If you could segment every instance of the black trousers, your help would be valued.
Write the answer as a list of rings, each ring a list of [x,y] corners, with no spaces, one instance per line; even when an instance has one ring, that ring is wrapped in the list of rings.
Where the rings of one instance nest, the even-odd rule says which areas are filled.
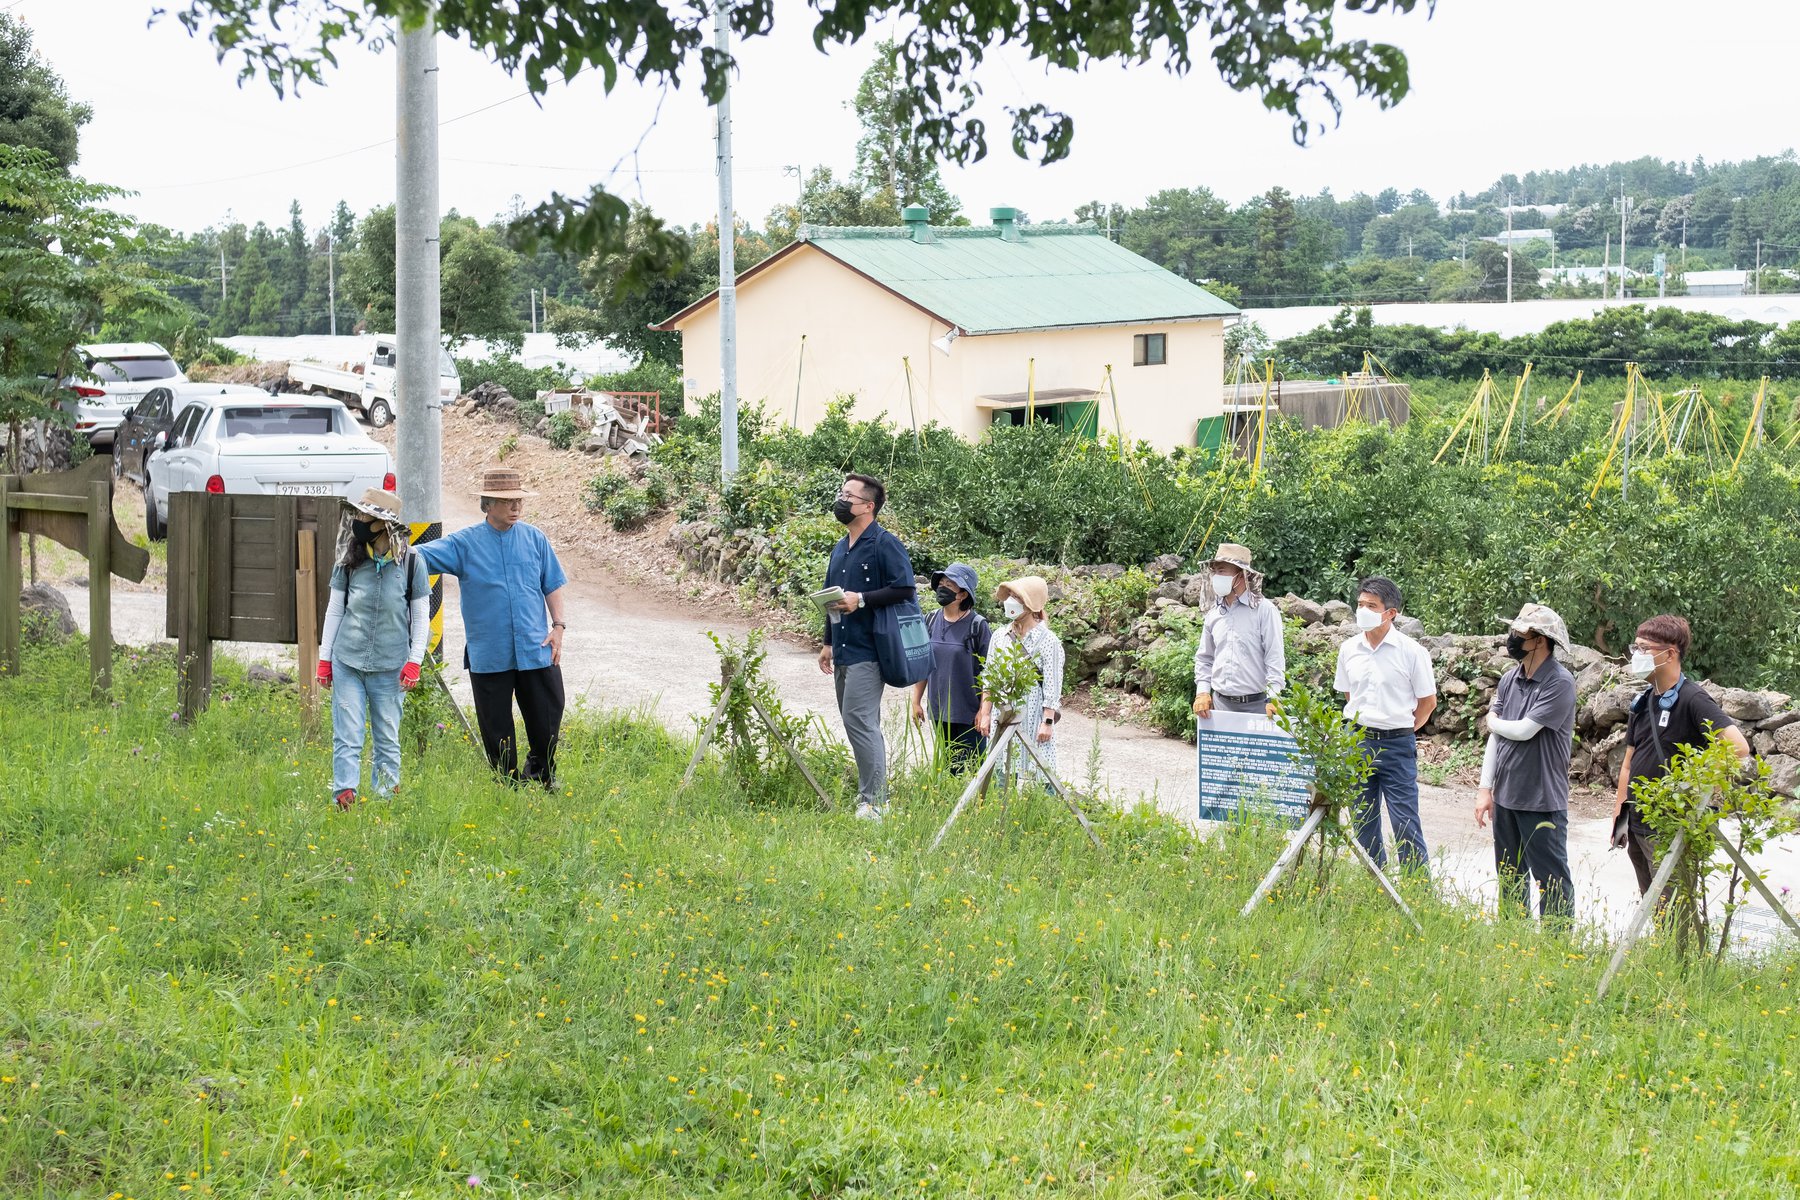
[[[961,775],[974,768],[978,767],[986,751],[986,741],[973,724],[937,721],[934,724],[939,752],[946,755],[949,768],[953,774]]]
[[[495,770],[511,780],[540,783],[547,788],[555,787],[554,758],[566,701],[561,666],[552,665],[545,668],[469,674],[479,730],[488,761]],[[523,721],[529,749],[522,771],[517,763],[517,734],[512,712],[515,696]]]
[[[1528,879],[1537,883],[1539,915],[1546,919],[1572,920],[1574,889],[1567,856],[1567,811],[1539,812],[1515,810],[1496,804],[1493,810],[1495,856],[1498,875],[1501,910],[1531,915]]]

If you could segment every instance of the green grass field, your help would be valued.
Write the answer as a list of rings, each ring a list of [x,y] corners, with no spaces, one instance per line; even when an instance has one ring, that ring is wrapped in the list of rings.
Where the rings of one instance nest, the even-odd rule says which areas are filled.
[[[1250,827],[1202,843],[1163,817],[1111,815],[1097,821],[1108,852],[1096,857],[1067,816],[1041,800],[973,810],[936,855],[925,853],[954,785],[905,780],[896,818],[876,828],[802,807],[750,807],[713,773],[676,799],[687,747],[642,718],[572,713],[557,796],[498,787],[460,740],[414,762],[396,803],[330,811],[327,747],[303,742],[292,695],[250,687],[223,661],[214,707],[193,731],[171,723],[175,681],[166,655],[121,661],[114,705],[90,705],[80,645],[29,651],[24,678],[0,681],[0,1188],[7,1197],[341,1196],[789,1196],[1768,1197],[1800,1193],[1798,960],[1682,970],[1659,945],[1637,954],[1606,1003],[1593,1001],[1602,951],[1414,895],[1427,931],[1419,938],[1343,863],[1326,891],[1291,890],[1248,921],[1236,914],[1280,839]]]

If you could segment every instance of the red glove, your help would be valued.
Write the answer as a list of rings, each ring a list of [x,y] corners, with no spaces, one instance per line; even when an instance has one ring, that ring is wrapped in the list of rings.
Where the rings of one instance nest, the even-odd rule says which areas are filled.
[[[332,663],[328,660],[320,660],[317,667],[316,678],[318,683],[327,689],[332,686],[333,672]]]
[[[401,686],[405,689],[410,690],[418,684],[421,672],[420,664],[408,661],[401,669],[399,678]]]

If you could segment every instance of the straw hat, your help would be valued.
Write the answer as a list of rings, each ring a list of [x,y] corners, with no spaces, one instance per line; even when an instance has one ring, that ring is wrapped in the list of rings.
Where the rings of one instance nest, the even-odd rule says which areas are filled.
[[[522,490],[522,475],[518,471],[506,469],[497,469],[484,472],[481,488],[474,494],[480,497],[499,499],[520,499],[534,496],[538,493]]]
[[[351,507],[359,512],[391,524],[399,524],[401,520],[402,505],[400,497],[395,493],[377,488],[370,488],[365,491],[360,499],[347,501]]]
[[[995,599],[1002,602],[1009,596],[1014,596],[1022,602],[1028,611],[1041,614],[1044,610],[1048,597],[1048,584],[1044,578],[1037,576],[1026,576],[999,584],[995,591]]]
[[[1566,623],[1554,610],[1544,605],[1528,603],[1523,606],[1517,617],[1510,620],[1501,619],[1511,632],[1522,635],[1536,633],[1546,638],[1559,647],[1565,654],[1571,649]]]

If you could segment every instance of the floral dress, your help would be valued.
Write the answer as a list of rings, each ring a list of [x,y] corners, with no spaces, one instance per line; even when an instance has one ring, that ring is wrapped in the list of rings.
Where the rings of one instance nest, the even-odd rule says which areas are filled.
[[[1041,729],[1046,708],[1061,711],[1065,653],[1061,640],[1045,622],[1040,622],[1021,638],[1010,625],[994,632],[990,653],[997,653],[1003,645],[1017,644],[1038,667],[1039,680],[1026,695],[1020,713],[1020,737],[1030,740],[1038,758],[1054,777],[1058,772],[1054,724],[1050,742],[1037,742],[1036,738]],[[1009,780],[1046,782],[1036,764],[1022,748],[1012,745],[998,771]],[[993,735],[998,737],[999,729],[994,728]]]

